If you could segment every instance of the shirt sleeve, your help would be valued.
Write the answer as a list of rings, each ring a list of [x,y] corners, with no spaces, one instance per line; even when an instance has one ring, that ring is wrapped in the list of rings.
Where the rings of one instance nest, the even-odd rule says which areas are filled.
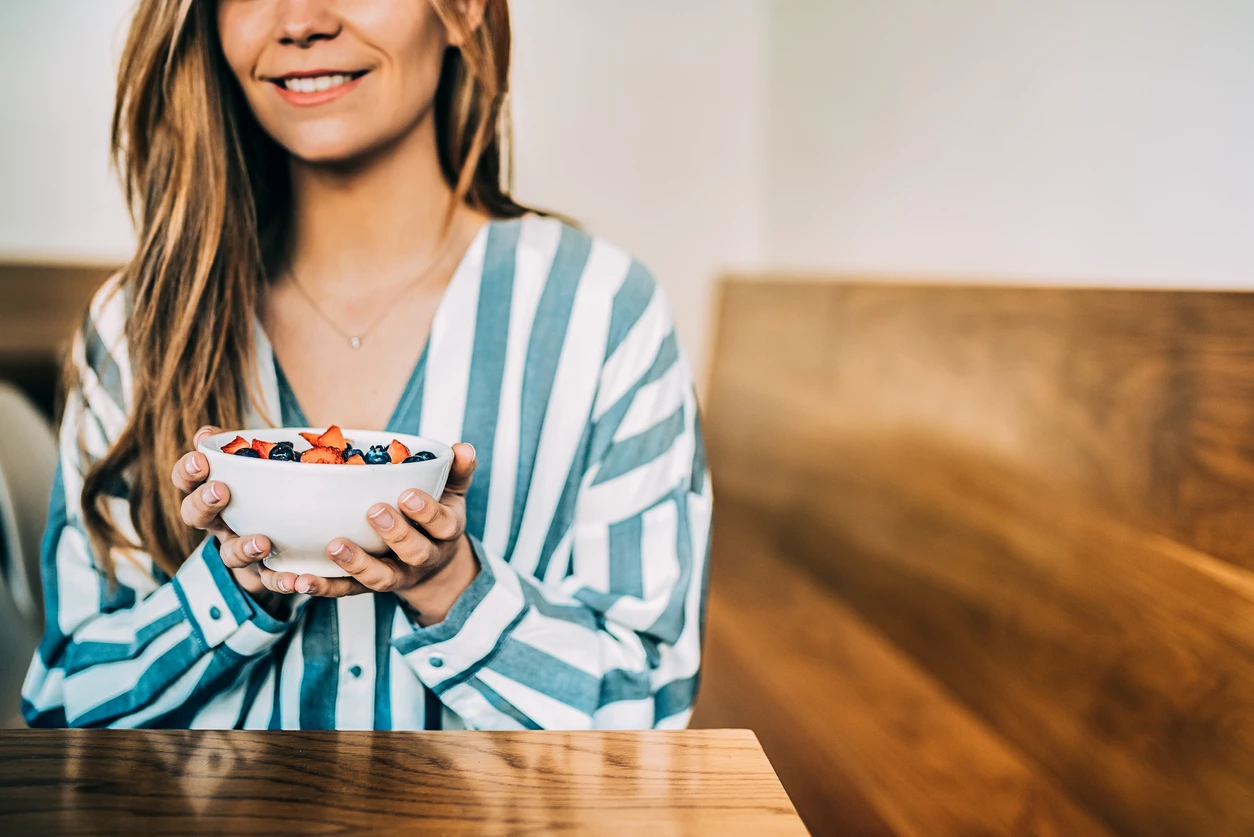
[[[213,538],[202,542],[171,579],[165,579],[146,553],[115,552],[116,582],[110,583],[96,559],[82,521],[81,490],[88,464],[104,455],[125,424],[125,360],[118,343],[102,336],[98,318],[110,319],[111,311],[97,297],[91,320],[72,346],[80,384],[68,394],[59,442],[60,456],[41,555],[46,618],[44,635],[24,683],[22,709],[28,725],[90,727],[191,726],[194,716],[230,694],[242,701],[244,690],[237,688],[249,665],[283,636],[291,622],[274,619],[247,595],[221,561]],[[129,530],[129,508],[125,486],[117,486],[108,500],[114,520]]]
[[[482,570],[441,623],[403,633],[392,642],[416,675],[473,729],[675,728],[687,725],[699,678],[708,540],[712,500],[691,373],[679,350],[665,296],[644,273],[637,284],[615,299],[609,339],[587,435],[586,468],[564,530],[562,557],[569,565],[565,579],[541,581],[471,539]]]

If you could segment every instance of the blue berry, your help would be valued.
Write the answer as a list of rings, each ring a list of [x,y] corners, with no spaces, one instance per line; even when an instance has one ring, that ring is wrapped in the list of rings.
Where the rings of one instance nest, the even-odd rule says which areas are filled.
[[[364,463],[370,465],[391,464],[391,458],[385,445],[372,445],[363,456]]]
[[[429,451],[421,451],[403,460],[403,464],[415,462],[419,462],[430,461],[436,459],[436,455]]]
[[[281,442],[276,444],[271,448],[268,459],[276,461],[287,461],[292,462],[299,461],[300,455],[295,452],[293,443],[289,442]]]
[[[238,449],[233,455],[244,457],[261,459],[261,455],[255,450],[249,447]]]
[[[343,457],[346,462],[349,459],[354,455],[360,456],[364,459],[365,457],[362,451],[350,445],[343,452]]]

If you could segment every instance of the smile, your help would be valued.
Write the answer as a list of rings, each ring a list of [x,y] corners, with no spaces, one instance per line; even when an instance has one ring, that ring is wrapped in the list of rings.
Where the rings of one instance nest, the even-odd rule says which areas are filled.
[[[355,88],[360,80],[367,75],[368,71],[355,71],[349,72],[330,70],[320,70],[266,79],[276,87],[281,98],[294,105],[307,106],[323,104],[339,98]]]

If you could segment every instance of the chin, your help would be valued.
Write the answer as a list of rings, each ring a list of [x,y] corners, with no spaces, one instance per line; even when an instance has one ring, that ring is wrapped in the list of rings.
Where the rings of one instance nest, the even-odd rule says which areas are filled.
[[[372,132],[362,130],[360,125],[346,126],[326,126],[316,130],[291,132],[280,139],[280,144],[295,158],[307,163],[329,165],[350,163],[370,154],[387,143],[387,139]]]

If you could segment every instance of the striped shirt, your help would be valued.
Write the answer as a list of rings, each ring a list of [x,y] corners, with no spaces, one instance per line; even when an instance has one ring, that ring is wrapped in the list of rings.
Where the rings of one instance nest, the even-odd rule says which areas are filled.
[[[482,570],[441,624],[417,626],[390,592],[324,600],[293,593],[290,619],[275,619],[241,590],[207,538],[170,579],[145,555],[116,555],[117,585],[108,585],[85,534],[80,501],[84,472],[122,432],[131,403],[124,295],[101,289],[73,349],[82,384],[68,399],[60,436],[60,462],[41,559],[48,621],[23,689],[23,713],[31,726],[357,729],[682,728],[689,718],[699,675],[711,496],[691,375],[675,337],[668,302],[647,271],[616,247],[550,219],[532,218],[486,224],[466,253],[440,303],[425,349],[387,429],[475,445],[480,463],[467,499],[467,530]],[[249,426],[305,424],[259,324],[256,330],[263,401],[248,418]],[[132,538],[126,498],[110,497],[114,519]]]

